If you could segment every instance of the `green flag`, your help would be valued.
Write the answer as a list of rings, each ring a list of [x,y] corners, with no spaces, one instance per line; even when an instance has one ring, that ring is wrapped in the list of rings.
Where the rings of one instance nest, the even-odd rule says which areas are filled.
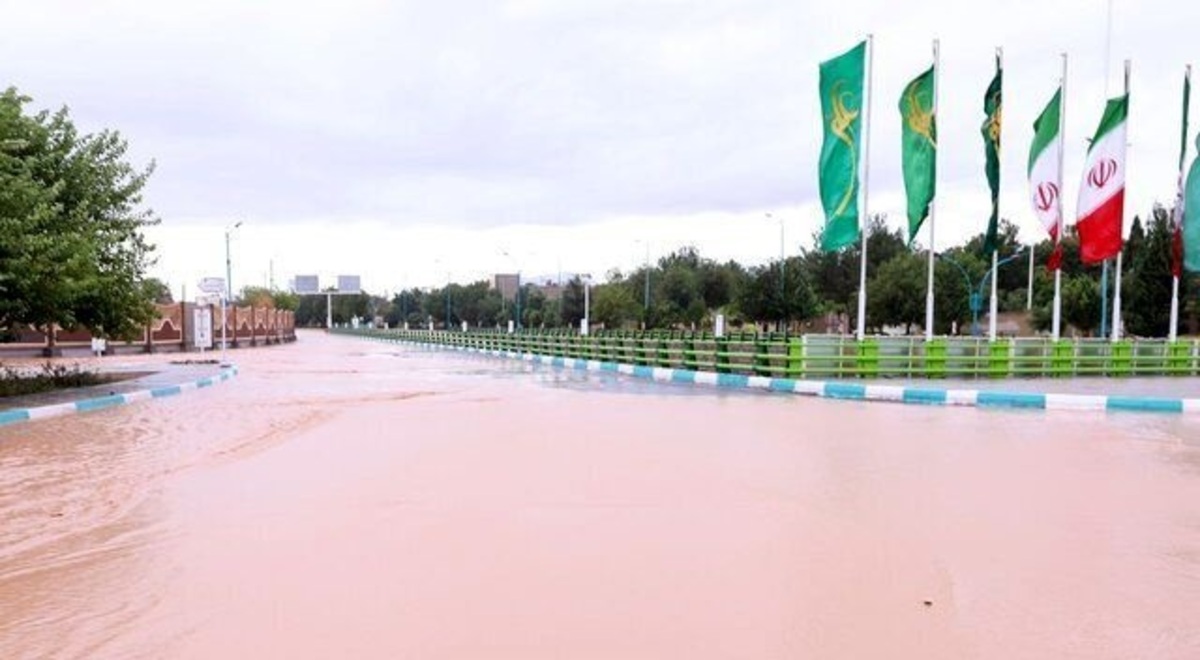
[[[824,130],[824,135],[819,168],[819,187],[826,220],[821,239],[822,250],[833,251],[854,243],[859,238],[858,179],[866,43],[862,42],[844,54],[820,64],[820,89]]]
[[[935,113],[933,108],[935,72],[932,67],[907,84],[901,96],[899,108],[902,119],[902,170],[907,199],[907,210],[909,230],[909,243],[911,244],[924,221],[928,217],[930,205],[935,195],[937,134]]]
[[[1184,211],[1182,240],[1184,257],[1184,265],[1188,271],[1195,272],[1200,270],[1200,155],[1198,155],[1192,164],[1186,180],[1183,204]],[[1196,141],[1198,152],[1200,152],[1200,135]]]
[[[999,163],[1001,139],[1002,117],[1002,69],[997,61],[996,73],[985,94],[984,110],[986,118],[981,127],[981,133],[985,143],[986,157],[986,174],[991,194],[991,212],[984,242],[984,253],[989,256],[997,248],[998,216],[998,203],[1000,183],[1000,167]]]

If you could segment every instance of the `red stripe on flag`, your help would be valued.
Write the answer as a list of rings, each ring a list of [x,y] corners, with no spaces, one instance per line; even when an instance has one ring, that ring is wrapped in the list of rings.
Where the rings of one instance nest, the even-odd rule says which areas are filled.
[[[1095,264],[1117,255],[1120,251],[1122,246],[1121,232],[1124,203],[1124,188],[1121,188],[1118,192],[1091,213],[1076,223],[1076,228],[1080,241],[1080,253],[1081,261],[1086,264]]]
[[[1057,271],[1061,266],[1063,251],[1062,245],[1060,242],[1055,244],[1055,246],[1047,261],[1047,271],[1052,272]]]

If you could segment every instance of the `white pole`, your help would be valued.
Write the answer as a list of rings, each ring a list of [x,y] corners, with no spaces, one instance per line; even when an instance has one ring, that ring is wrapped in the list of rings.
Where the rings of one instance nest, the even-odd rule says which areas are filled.
[[[1122,214],[1121,240],[1123,245],[1117,255],[1115,280],[1113,298],[1111,339],[1114,343],[1121,338],[1121,286],[1124,231],[1124,218]],[[1130,91],[1130,82],[1131,62],[1128,58],[1125,62],[1124,81],[1124,92],[1127,96]],[[1128,172],[1128,156],[1126,152],[1126,169]]]
[[[1121,291],[1122,265],[1123,250],[1117,254],[1115,282],[1113,296],[1113,303],[1111,337],[1112,342],[1119,341],[1120,337],[1121,309]]]
[[[1174,343],[1177,339],[1178,313],[1179,277],[1173,275],[1172,282],[1172,295],[1170,311],[1169,342]]]
[[[1061,291],[1061,263],[1059,268],[1055,270],[1054,277],[1054,297],[1052,317],[1052,340],[1057,342],[1060,338],[1061,332],[1061,299],[1060,295]]]
[[[1062,75],[1060,81],[1060,113],[1058,151],[1058,174],[1057,181],[1060,192],[1056,197],[1058,220],[1055,242],[1056,251],[1062,240],[1065,227],[1065,223],[1061,192],[1063,188],[1063,166],[1065,135],[1065,126],[1067,87],[1068,55],[1064,52],[1062,56]],[[1059,341],[1061,334],[1061,263],[1055,271],[1053,311],[1052,314],[1052,340]]]
[[[991,276],[991,290],[989,309],[989,341],[994,342],[997,338],[997,314],[998,310],[997,295],[998,251],[994,249],[992,253]]]
[[[226,356],[226,345],[227,341],[226,334],[226,305],[225,296],[221,295],[220,301],[222,330],[221,337],[221,360],[222,364],[227,363]]]
[[[936,171],[937,151],[936,146],[933,154],[934,162],[934,195],[929,207],[929,235],[927,289],[925,324],[925,336],[926,342],[932,340],[934,335],[934,302],[935,298],[934,287],[935,259],[935,215],[937,197],[936,192]],[[932,115],[936,126],[938,107],[938,82],[940,58],[939,39],[934,39],[933,44],[933,82]]]
[[[1031,243],[1029,247],[1029,269],[1028,278],[1027,301],[1027,311],[1032,311],[1034,275],[1034,262],[1035,252],[1034,245]]]
[[[587,336],[590,332],[590,286],[591,282],[590,276],[584,280],[585,300],[584,319],[582,329],[582,334]]]
[[[870,159],[870,127],[871,107],[873,103],[872,82],[873,54],[873,35],[867,35],[867,51],[866,72],[867,84],[865,103],[866,107],[863,125],[863,144],[864,148],[863,169],[864,167],[862,194],[863,202],[860,219],[861,249],[857,325],[856,337],[859,342],[865,338],[867,251],[867,234],[869,227],[869,203]]]

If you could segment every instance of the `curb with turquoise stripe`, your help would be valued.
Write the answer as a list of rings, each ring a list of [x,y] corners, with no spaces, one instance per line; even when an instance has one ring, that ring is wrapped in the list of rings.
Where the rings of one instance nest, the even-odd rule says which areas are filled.
[[[223,368],[215,375],[190,382],[125,393],[92,398],[39,407],[6,410],[0,411],[0,426],[35,420],[93,411],[150,400],[179,395],[187,392],[210,387],[233,377],[239,372],[236,366]]]
[[[964,389],[952,389],[829,381],[801,380],[663,368],[525,353],[508,352],[378,337],[363,337],[369,340],[390,343],[418,345],[431,348],[514,359],[561,368],[619,373],[630,376],[664,382],[683,383],[730,388],[756,389],[843,400],[878,401],[911,404],[986,408],[1064,411],[1115,411],[1173,413],[1200,413],[1200,399],[1137,396],[1014,392]]]

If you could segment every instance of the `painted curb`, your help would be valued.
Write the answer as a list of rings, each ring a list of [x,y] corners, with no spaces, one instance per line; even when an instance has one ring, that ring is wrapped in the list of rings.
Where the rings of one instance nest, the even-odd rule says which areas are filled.
[[[462,352],[514,359],[557,367],[618,373],[645,379],[729,388],[755,389],[842,400],[891,402],[903,404],[1029,410],[1164,413],[1200,413],[1200,399],[1115,395],[1042,393],[902,386],[835,381],[800,380],[662,368],[590,360],[491,350],[391,338],[359,335],[346,335],[379,342],[414,345],[441,350]]]
[[[12,409],[0,411],[0,427],[23,422],[94,411],[144,401],[168,397],[213,386],[230,379],[239,372],[236,366],[221,368],[217,374],[191,382],[111,395],[31,408]]]

